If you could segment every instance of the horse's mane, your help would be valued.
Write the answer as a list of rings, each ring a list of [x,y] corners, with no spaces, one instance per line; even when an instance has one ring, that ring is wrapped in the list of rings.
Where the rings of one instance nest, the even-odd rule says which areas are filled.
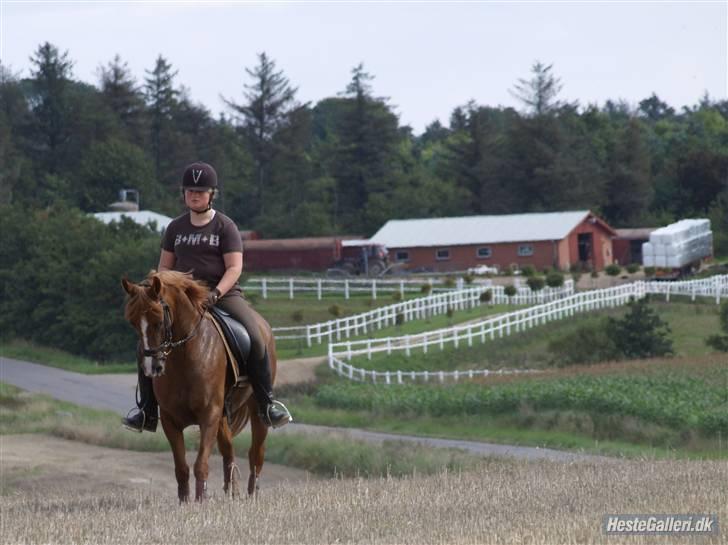
[[[202,311],[203,307],[207,300],[209,289],[206,285],[194,279],[190,273],[184,273],[176,271],[163,271],[159,272],[150,272],[146,280],[151,281],[154,276],[159,278],[164,288],[183,292],[188,298],[197,311]]]
[[[163,271],[159,272],[152,270],[139,285],[145,288],[152,286],[154,277],[159,278],[163,291],[171,291],[176,292],[174,296],[186,295],[196,310],[201,313],[207,300],[208,289],[205,285],[193,279],[191,274],[174,271]],[[132,322],[141,315],[150,311],[154,314],[158,314],[157,319],[162,320],[162,308],[149,295],[147,289],[136,290],[136,295],[128,299],[125,311],[125,317],[128,321]]]

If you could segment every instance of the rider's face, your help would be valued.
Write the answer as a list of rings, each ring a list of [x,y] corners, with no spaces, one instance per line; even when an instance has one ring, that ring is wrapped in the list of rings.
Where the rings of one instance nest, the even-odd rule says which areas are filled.
[[[211,196],[211,191],[201,191],[185,190],[184,193],[186,206],[196,212],[200,212],[205,211],[209,204]]]

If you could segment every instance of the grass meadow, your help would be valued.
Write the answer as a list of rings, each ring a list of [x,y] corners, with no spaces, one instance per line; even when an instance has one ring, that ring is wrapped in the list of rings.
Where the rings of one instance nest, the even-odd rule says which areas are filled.
[[[334,475],[355,476],[403,475],[413,471],[423,474],[435,473],[443,469],[458,471],[475,467],[480,459],[457,449],[430,449],[419,445],[397,441],[388,441],[379,446],[333,433],[310,435],[304,433],[270,434],[266,444],[266,461],[307,470],[327,478]],[[158,452],[168,452],[170,447],[160,427],[156,433],[132,434],[120,426],[120,417],[115,413],[89,409],[41,395],[29,394],[10,385],[0,383],[0,442],[3,434],[38,433],[89,444],[127,450]],[[247,459],[247,452],[250,445],[250,433],[248,427],[235,440],[236,456],[242,460]],[[185,433],[187,451],[196,450],[199,443],[198,427],[190,427]]]
[[[728,520],[728,464],[721,462],[669,461],[617,461],[613,463],[577,463],[521,462],[487,459],[477,468],[467,471],[443,471],[431,476],[412,474],[399,477],[336,479],[282,485],[259,494],[254,500],[217,498],[201,504],[178,505],[176,499],[151,490],[124,495],[110,491],[68,497],[59,490],[50,490],[41,495],[18,494],[2,498],[2,543],[180,544],[234,543],[279,544],[480,544],[619,544],[642,545],[660,543],[715,545],[725,542],[725,532],[703,536],[605,536],[601,529],[604,514],[715,514],[724,526]]]

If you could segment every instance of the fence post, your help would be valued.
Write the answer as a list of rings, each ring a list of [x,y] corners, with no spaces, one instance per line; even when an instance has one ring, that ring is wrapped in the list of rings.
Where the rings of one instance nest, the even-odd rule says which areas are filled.
[[[374,300],[378,299],[377,298],[376,279],[373,279],[372,282],[372,299]]]
[[[322,298],[322,281],[323,280],[319,279],[317,281],[317,296],[318,300],[321,300]]]
[[[267,299],[267,279],[264,277],[262,280],[262,295],[263,299]]]
[[[716,304],[720,304],[721,294],[721,286],[719,281],[721,277],[715,276],[714,275],[713,280],[713,281],[715,289],[716,299]]]
[[[410,337],[411,336],[407,335],[405,337],[405,348],[406,356],[410,357]]]
[[[402,301],[404,301],[404,296],[405,298],[404,291],[404,283],[401,279],[400,282],[400,296]]]
[[[289,279],[289,299],[294,299],[294,289],[293,284],[294,286],[294,281],[292,277],[290,278]]]
[[[310,347],[312,346],[311,337],[311,327],[312,326],[308,325],[306,327],[306,335],[307,347],[311,348]]]
[[[345,286],[344,284],[345,290],[345,299],[349,300],[349,280],[347,279],[345,279]]]

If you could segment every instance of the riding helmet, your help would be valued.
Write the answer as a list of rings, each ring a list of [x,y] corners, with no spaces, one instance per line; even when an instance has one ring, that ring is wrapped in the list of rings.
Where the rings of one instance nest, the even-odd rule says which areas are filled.
[[[207,191],[218,188],[217,174],[214,168],[209,164],[202,162],[196,162],[187,166],[184,172],[182,183],[183,189],[192,190]]]

